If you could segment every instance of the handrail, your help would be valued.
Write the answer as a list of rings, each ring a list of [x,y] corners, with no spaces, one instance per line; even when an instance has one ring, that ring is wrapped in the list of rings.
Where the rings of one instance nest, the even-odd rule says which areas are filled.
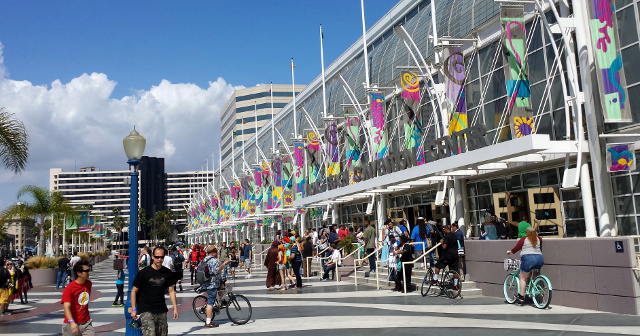
[[[252,261],[255,266],[256,255],[253,251],[255,250],[255,247],[253,247],[252,250],[252,255],[253,261]],[[270,248],[270,247],[257,254],[258,256],[263,254],[267,253]],[[260,270],[262,270],[264,266],[263,264],[265,263],[261,262],[260,263]],[[260,260],[262,260],[261,257]]]
[[[328,256],[323,258],[318,258],[320,265],[319,265],[322,270],[324,270],[323,264],[322,260],[325,260],[331,258],[331,255]],[[346,246],[336,250],[340,251],[342,254],[342,251]],[[330,248],[328,248],[322,251],[323,252]],[[337,270],[336,271],[337,273]],[[336,276],[337,278],[337,275]]]
[[[339,258],[339,260],[340,262],[357,252],[359,251],[361,243],[352,243],[352,245],[357,245],[357,248],[346,256]],[[339,280],[339,273],[336,268],[336,281],[338,284]]]
[[[427,251],[422,254],[421,256],[414,260],[410,262],[401,262],[403,275],[404,294],[407,294],[407,285],[406,281],[404,281],[405,278],[406,280],[406,269],[405,265],[408,264],[415,264],[419,259],[423,258],[434,250],[439,246],[443,244],[442,243],[438,243]]]
[[[354,281],[356,288],[357,286],[357,265],[356,265],[358,261],[362,262],[370,257],[375,254],[383,248],[383,246],[379,246],[381,247],[375,248],[373,252],[367,255],[360,259],[355,259],[354,262]],[[378,289],[378,276],[376,276],[376,286]],[[377,266],[376,264],[376,268],[377,270]]]

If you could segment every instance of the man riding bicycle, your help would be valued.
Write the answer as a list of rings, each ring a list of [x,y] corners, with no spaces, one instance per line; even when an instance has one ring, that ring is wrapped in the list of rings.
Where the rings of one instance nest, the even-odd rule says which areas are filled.
[[[444,238],[439,242],[442,244],[443,254],[439,256],[439,260],[436,264],[435,272],[433,282],[434,286],[438,281],[438,277],[440,270],[449,265],[449,270],[458,272],[458,246],[457,239],[455,235],[451,230],[450,225],[445,225],[443,229],[444,234]],[[454,286],[458,287],[458,281],[457,274],[454,280]]]

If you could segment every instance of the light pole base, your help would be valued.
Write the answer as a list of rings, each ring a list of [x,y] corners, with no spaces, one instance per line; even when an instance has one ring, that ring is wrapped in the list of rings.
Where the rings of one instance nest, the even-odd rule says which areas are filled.
[[[141,329],[132,328],[129,324],[131,321],[131,299],[130,301],[131,294],[131,290],[128,290],[127,294],[127,298],[124,309],[126,324],[125,336],[142,336],[142,332]]]

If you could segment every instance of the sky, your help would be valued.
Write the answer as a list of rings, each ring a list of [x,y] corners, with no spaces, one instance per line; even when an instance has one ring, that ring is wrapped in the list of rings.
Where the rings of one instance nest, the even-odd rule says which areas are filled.
[[[323,26],[325,66],[329,65],[363,35],[359,0],[291,1],[124,1],[39,1],[7,0],[0,2],[0,107],[12,113],[25,124],[29,137],[29,160],[25,170],[19,176],[0,165],[0,210],[17,201],[16,193],[24,184],[49,188],[49,168],[61,168],[65,171],[74,171],[86,166],[95,166],[104,171],[128,169],[122,143],[134,126],[147,140],[145,155],[165,158],[165,171],[172,172],[199,170],[207,157],[217,156],[220,137],[220,111],[235,89],[270,83],[291,84],[290,60],[295,58],[295,84],[307,84],[320,75],[319,24]],[[367,30],[395,6],[396,1],[364,0]]]

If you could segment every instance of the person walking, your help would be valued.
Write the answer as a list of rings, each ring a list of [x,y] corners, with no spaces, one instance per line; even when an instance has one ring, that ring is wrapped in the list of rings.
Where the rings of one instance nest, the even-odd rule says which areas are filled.
[[[90,266],[88,261],[84,260],[80,260],[74,264],[72,271],[75,275],[75,280],[68,285],[63,292],[61,301],[64,311],[64,319],[62,329],[62,336],[75,336],[79,335],[86,336],[93,336],[95,333],[89,313],[89,305],[92,286],[92,282],[89,280]]]
[[[10,295],[11,293],[9,283],[11,276],[8,270],[3,266],[0,270],[0,316],[6,316],[12,314],[7,310],[8,308]]]
[[[242,269],[246,271],[245,259],[244,250],[245,244],[246,243],[242,242],[239,248],[240,260],[240,265],[239,265]]]
[[[249,278],[249,279],[253,277],[252,272],[252,246],[247,238],[246,240],[245,238],[244,247],[244,252],[246,269],[248,273],[248,275],[244,278]]]
[[[218,254],[220,263],[224,263],[228,258],[230,250],[226,242],[222,242],[222,245],[220,249]],[[222,276],[224,278],[226,278],[228,273],[228,266],[225,266]],[[224,265],[228,265],[228,262],[227,264]]]
[[[270,291],[281,284],[278,271],[278,256],[279,250],[277,241],[273,241],[269,249],[266,254],[264,264],[268,271],[265,284],[268,290]]]
[[[183,270],[185,258],[180,252],[177,247],[174,246],[172,249],[172,253],[171,256],[173,268],[172,269],[172,273],[174,273],[175,279],[174,291],[178,285],[181,293],[183,290],[182,283],[182,279],[184,275],[184,270]]]
[[[117,277],[116,284],[117,292],[116,296],[112,305],[114,307],[124,306],[124,284],[125,274],[123,269],[121,269],[117,271]],[[118,299],[120,299],[120,303],[118,303]]]
[[[230,279],[235,281],[236,277],[236,270],[239,265],[239,261],[234,248],[230,251],[229,258],[229,266],[231,275]],[[245,244],[241,244],[241,248],[243,245]]]
[[[165,300],[164,294],[166,289],[168,291],[173,308],[173,319],[176,320],[179,316],[176,295],[173,287],[174,277],[170,269],[163,266],[166,254],[165,248],[159,247],[155,247],[152,253],[153,263],[139,272],[134,280],[131,292],[131,316],[134,320],[139,318],[141,323],[141,328],[143,336],[168,336],[168,330],[167,315],[168,309]]]
[[[60,289],[59,288],[61,284],[62,288],[63,290],[66,286],[65,281],[67,274],[67,270],[69,266],[70,259],[65,257],[66,256],[62,256],[58,261],[58,268],[56,284],[56,289]]]
[[[373,253],[376,247],[376,231],[372,224],[371,226],[369,220],[365,220],[365,227],[364,236],[366,252],[369,256],[368,260],[369,264],[370,273],[376,273],[376,255]]]
[[[190,268],[191,278],[191,285],[195,285],[195,274],[198,263],[202,260],[200,246],[196,244],[194,244],[192,248],[191,253],[189,257]]]
[[[300,272],[302,265],[302,254],[300,250],[301,245],[300,242],[293,242],[291,248],[290,259],[294,274],[296,279],[296,284],[291,288],[302,288],[302,280]]]
[[[21,275],[19,279],[18,293],[20,297],[22,304],[28,304],[28,300],[27,293],[31,288],[33,288],[31,280],[32,280],[31,275],[27,266],[23,262],[19,261],[19,268],[21,272]]]
[[[309,236],[305,238],[305,242],[302,246],[303,269],[303,277],[306,278],[311,276],[311,263],[313,255],[313,251],[312,236]]]
[[[79,257],[77,252],[74,252],[73,258],[72,256],[70,259],[69,264],[69,268],[71,268],[72,269],[77,262],[81,261],[81,258]],[[76,274],[73,274],[76,272],[72,272],[72,275],[71,273],[72,280],[75,280]]]
[[[150,265],[151,263],[151,257],[149,254],[149,249],[146,247],[141,250],[141,255],[140,259],[138,263],[139,267],[139,269],[142,269]]]
[[[202,285],[207,293],[207,297],[206,318],[205,327],[210,328],[219,326],[218,324],[212,321],[213,313],[213,309],[218,290],[220,286],[220,278],[219,276],[221,271],[231,261],[228,259],[221,264],[217,257],[218,252],[217,248],[212,245],[206,248],[207,256],[204,260],[206,262],[207,268],[211,277],[209,281]]]

